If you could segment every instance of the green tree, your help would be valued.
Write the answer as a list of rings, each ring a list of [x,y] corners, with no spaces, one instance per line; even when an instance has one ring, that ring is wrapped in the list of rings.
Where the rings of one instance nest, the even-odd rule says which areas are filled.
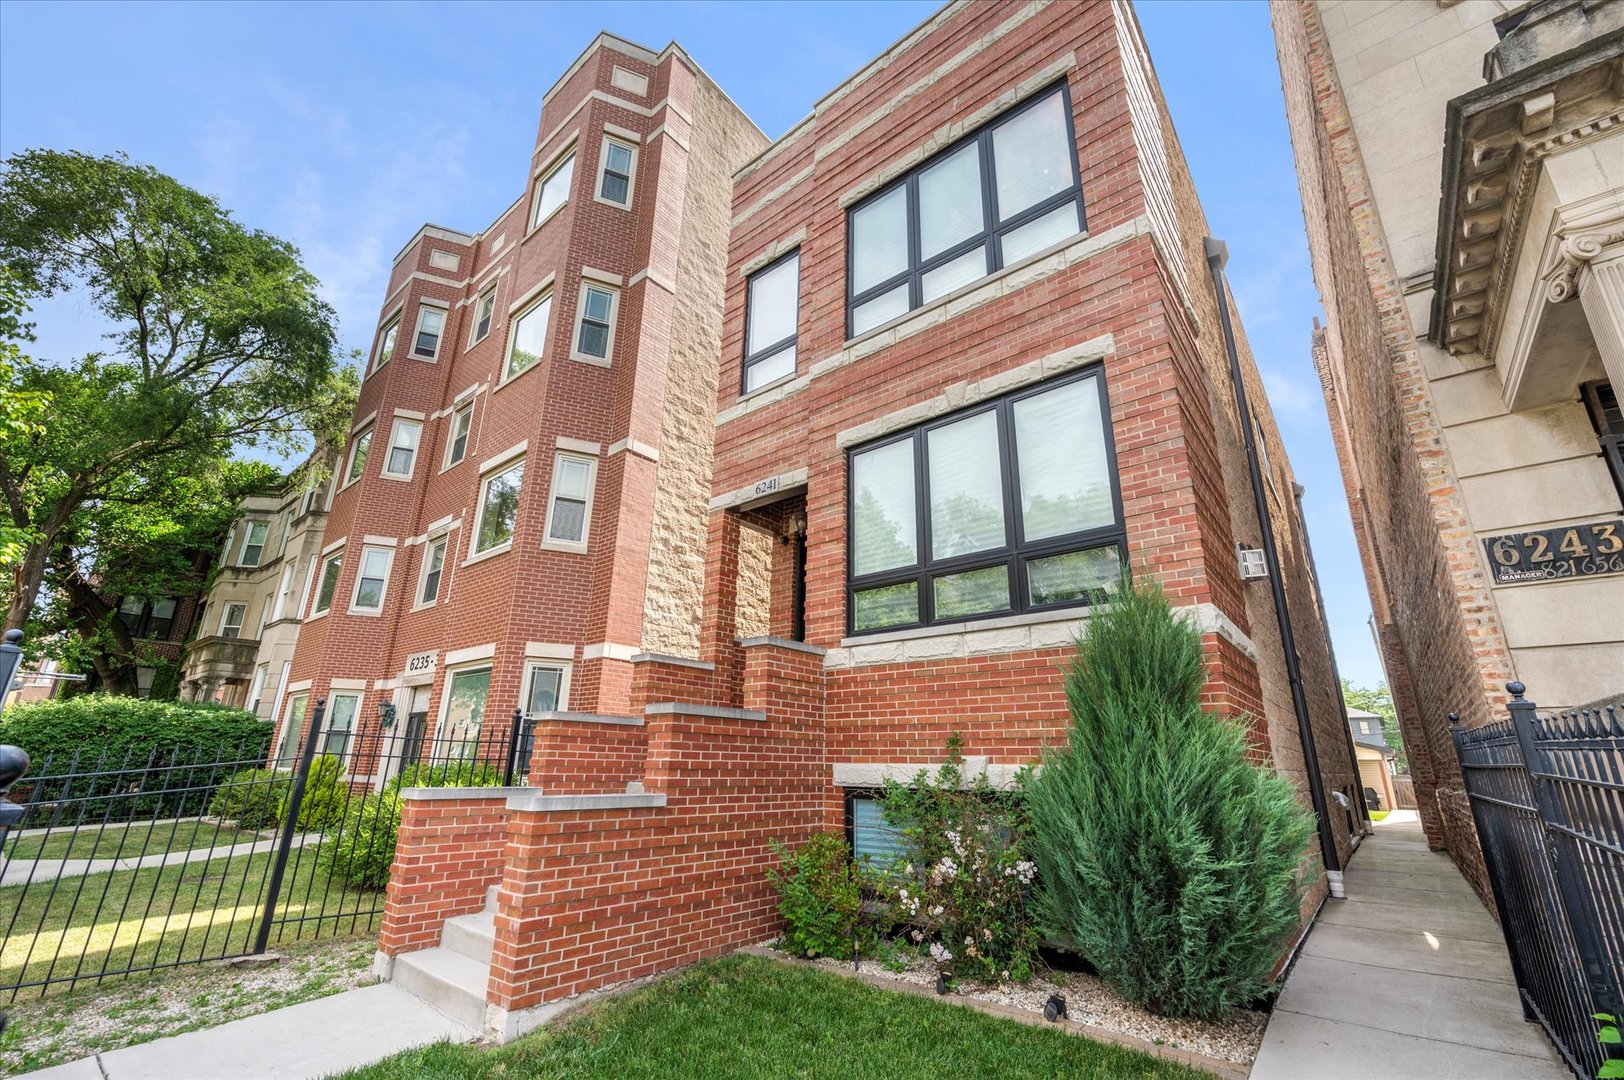
[[[18,382],[20,366],[25,362],[19,342],[32,340],[32,328],[21,318],[27,309],[15,280],[4,268],[0,268],[0,451],[16,440],[29,438],[42,430],[42,419],[50,397],[43,392],[23,390]],[[28,530],[17,526],[9,516],[0,514],[0,567],[20,557],[29,535]]]
[[[82,505],[53,551],[46,575],[46,602],[36,608],[28,636],[75,671],[94,671],[106,692],[135,694],[137,667],[153,662],[116,614],[119,597],[153,598],[196,596],[209,588],[214,554],[219,550],[245,496],[272,486],[280,477],[274,468],[259,461],[203,462],[201,472],[142,473],[101,498]]]
[[[8,391],[49,397],[39,423],[22,432],[0,427],[0,493],[10,528],[22,536],[12,562],[6,629],[25,624],[64,545],[75,544],[85,507],[154,495],[177,476],[206,474],[243,445],[291,453],[313,427],[330,422],[346,382],[335,360],[334,316],[291,244],[236,222],[215,200],[124,157],[36,150],[15,154],[0,165],[0,263],[25,298],[80,294],[111,323],[107,350],[68,361],[20,363],[8,380]]]
[[[1123,581],[1109,604],[1092,611],[1065,686],[1072,722],[1068,747],[1049,751],[1026,793],[1039,880],[1038,912],[1048,934],[1069,940],[1118,994],[1162,1014],[1212,1017],[1257,998],[1296,925],[1303,893],[1301,866],[1315,826],[1288,780],[1249,759],[1247,737],[1241,725],[1203,710],[1199,699],[1206,680],[1200,630],[1176,614],[1158,585]]]
[[[1399,773],[1408,773],[1407,759],[1395,709],[1389,689],[1384,682],[1373,688],[1358,687],[1346,679],[1342,679],[1344,701],[1349,708],[1358,709],[1381,716],[1384,739],[1389,747],[1395,751],[1394,766]]]

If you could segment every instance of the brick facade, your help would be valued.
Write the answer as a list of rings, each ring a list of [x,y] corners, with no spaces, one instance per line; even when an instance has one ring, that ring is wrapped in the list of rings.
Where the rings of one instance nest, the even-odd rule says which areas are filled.
[[[349,445],[340,460],[321,553],[344,552],[330,610],[320,612],[321,558],[302,582],[302,626],[287,693],[327,696],[335,678],[366,687],[358,713],[363,728],[376,723],[379,702],[426,715],[426,739],[444,714],[448,666],[491,671],[483,709],[494,726],[524,702],[527,663],[534,658],[568,665],[568,699],[557,708],[622,714],[628,709],[634,655],[648,651],[695,655],[710,445],[706,421],[713,404],[720,321],[711,297],[719,292],[732,171],[766,140],[678,46],[655,51],[601,34],[544,97],[536,143],[518,200],[477,235],[426,225],[396,257],[380,314],[379,342],[397,319],[390,355],[369,360]],[[567,454],[591,468],[584,545],[547,541],[556,455]],[[508,546],[476,551],[483,480],[522,459],[523,473]],[[580,354],[577,326],[588,285],[613,295],[607,358]],[[551,305],[539,359],[517,371],[508,366],[513,321],[544,296]],[[381,612],[353,610],[363,545],[391,553]],[[603,196],[602,163],[610,141],[634,154],[626,207]],[[387,474],[395,422],[422,424],[409,478]],[[563,203],[534,222],[539,188],[572,153],[574,174]],[[416,356],[416,329],[421,311],[444,314],[433,359]],[[425,560],[442,537],[446,548],[436,596],[424,602]],[[358,478],[348,474],[355,441],[370,430],[371,446]],[[464,407],[471,409],[461,460],[450,451]]]

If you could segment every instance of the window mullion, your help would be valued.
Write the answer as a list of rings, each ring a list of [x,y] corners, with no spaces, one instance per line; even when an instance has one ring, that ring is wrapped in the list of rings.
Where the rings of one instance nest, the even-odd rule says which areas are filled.
[[[935,621],[934,608],[934,591],[928,569],[932,561],[930,518],[930,494],[928,485],[927,448],[928,432],[922,429],[913,436],[916,503],[916,571],[918,583],[917,602],[921,625],[929,625]]]
[[[1002,267],[1003,259],[995,236],[999,225],[996,197],[996,169],[992,150],[991,127],[978,136],[983,183],[982,194],[984,224],[991,247],[991,270],[995,272]]]

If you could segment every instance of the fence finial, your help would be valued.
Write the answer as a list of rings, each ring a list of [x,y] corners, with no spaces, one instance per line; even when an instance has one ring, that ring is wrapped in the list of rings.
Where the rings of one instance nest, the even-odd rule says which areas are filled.
[[[1523,698],[1526,688],[1522,682],[1513,680],[1506,685],[1506,689],[1514,698],[1519,700]]]
[[[1457,713],[1451,713],[1446,716],[1451,727],[1458,727],[1461,719]]]

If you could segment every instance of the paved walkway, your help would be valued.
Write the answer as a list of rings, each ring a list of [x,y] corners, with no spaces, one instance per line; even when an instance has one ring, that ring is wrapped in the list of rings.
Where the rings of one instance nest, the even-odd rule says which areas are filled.
[[[182,865],[188,863],[268,853],[277,850],[278,841],[273,838],[213,848],[205,847],[181,851],[162,852],[139,857],[111,859],[76,859],[58,860],[12,859],[0,873],[0,887],[119,871]],[[299,834],[293,838],[292,848],[321,841],[321,834]]]
[[[1538,1025],[1524,1021],[1503,939],[1496,923],[1445,854],[1429,852],[1414,811],[1395,811],[1355,853],[1345,876],[1347,900],[1329,900],[1308,937],[1271,1016],[1250,1080],[1368,1080],[1432,1078],[1439,1080],[1571,1080]]]
[[[398,1052],[442,1040],[470,1042],[475,1034],[441,1014],[415,996],[389,984],[380,983],[217,1026],[114,1051],[24,1075],[29,1080],[310,1080],[369,1064]]]

